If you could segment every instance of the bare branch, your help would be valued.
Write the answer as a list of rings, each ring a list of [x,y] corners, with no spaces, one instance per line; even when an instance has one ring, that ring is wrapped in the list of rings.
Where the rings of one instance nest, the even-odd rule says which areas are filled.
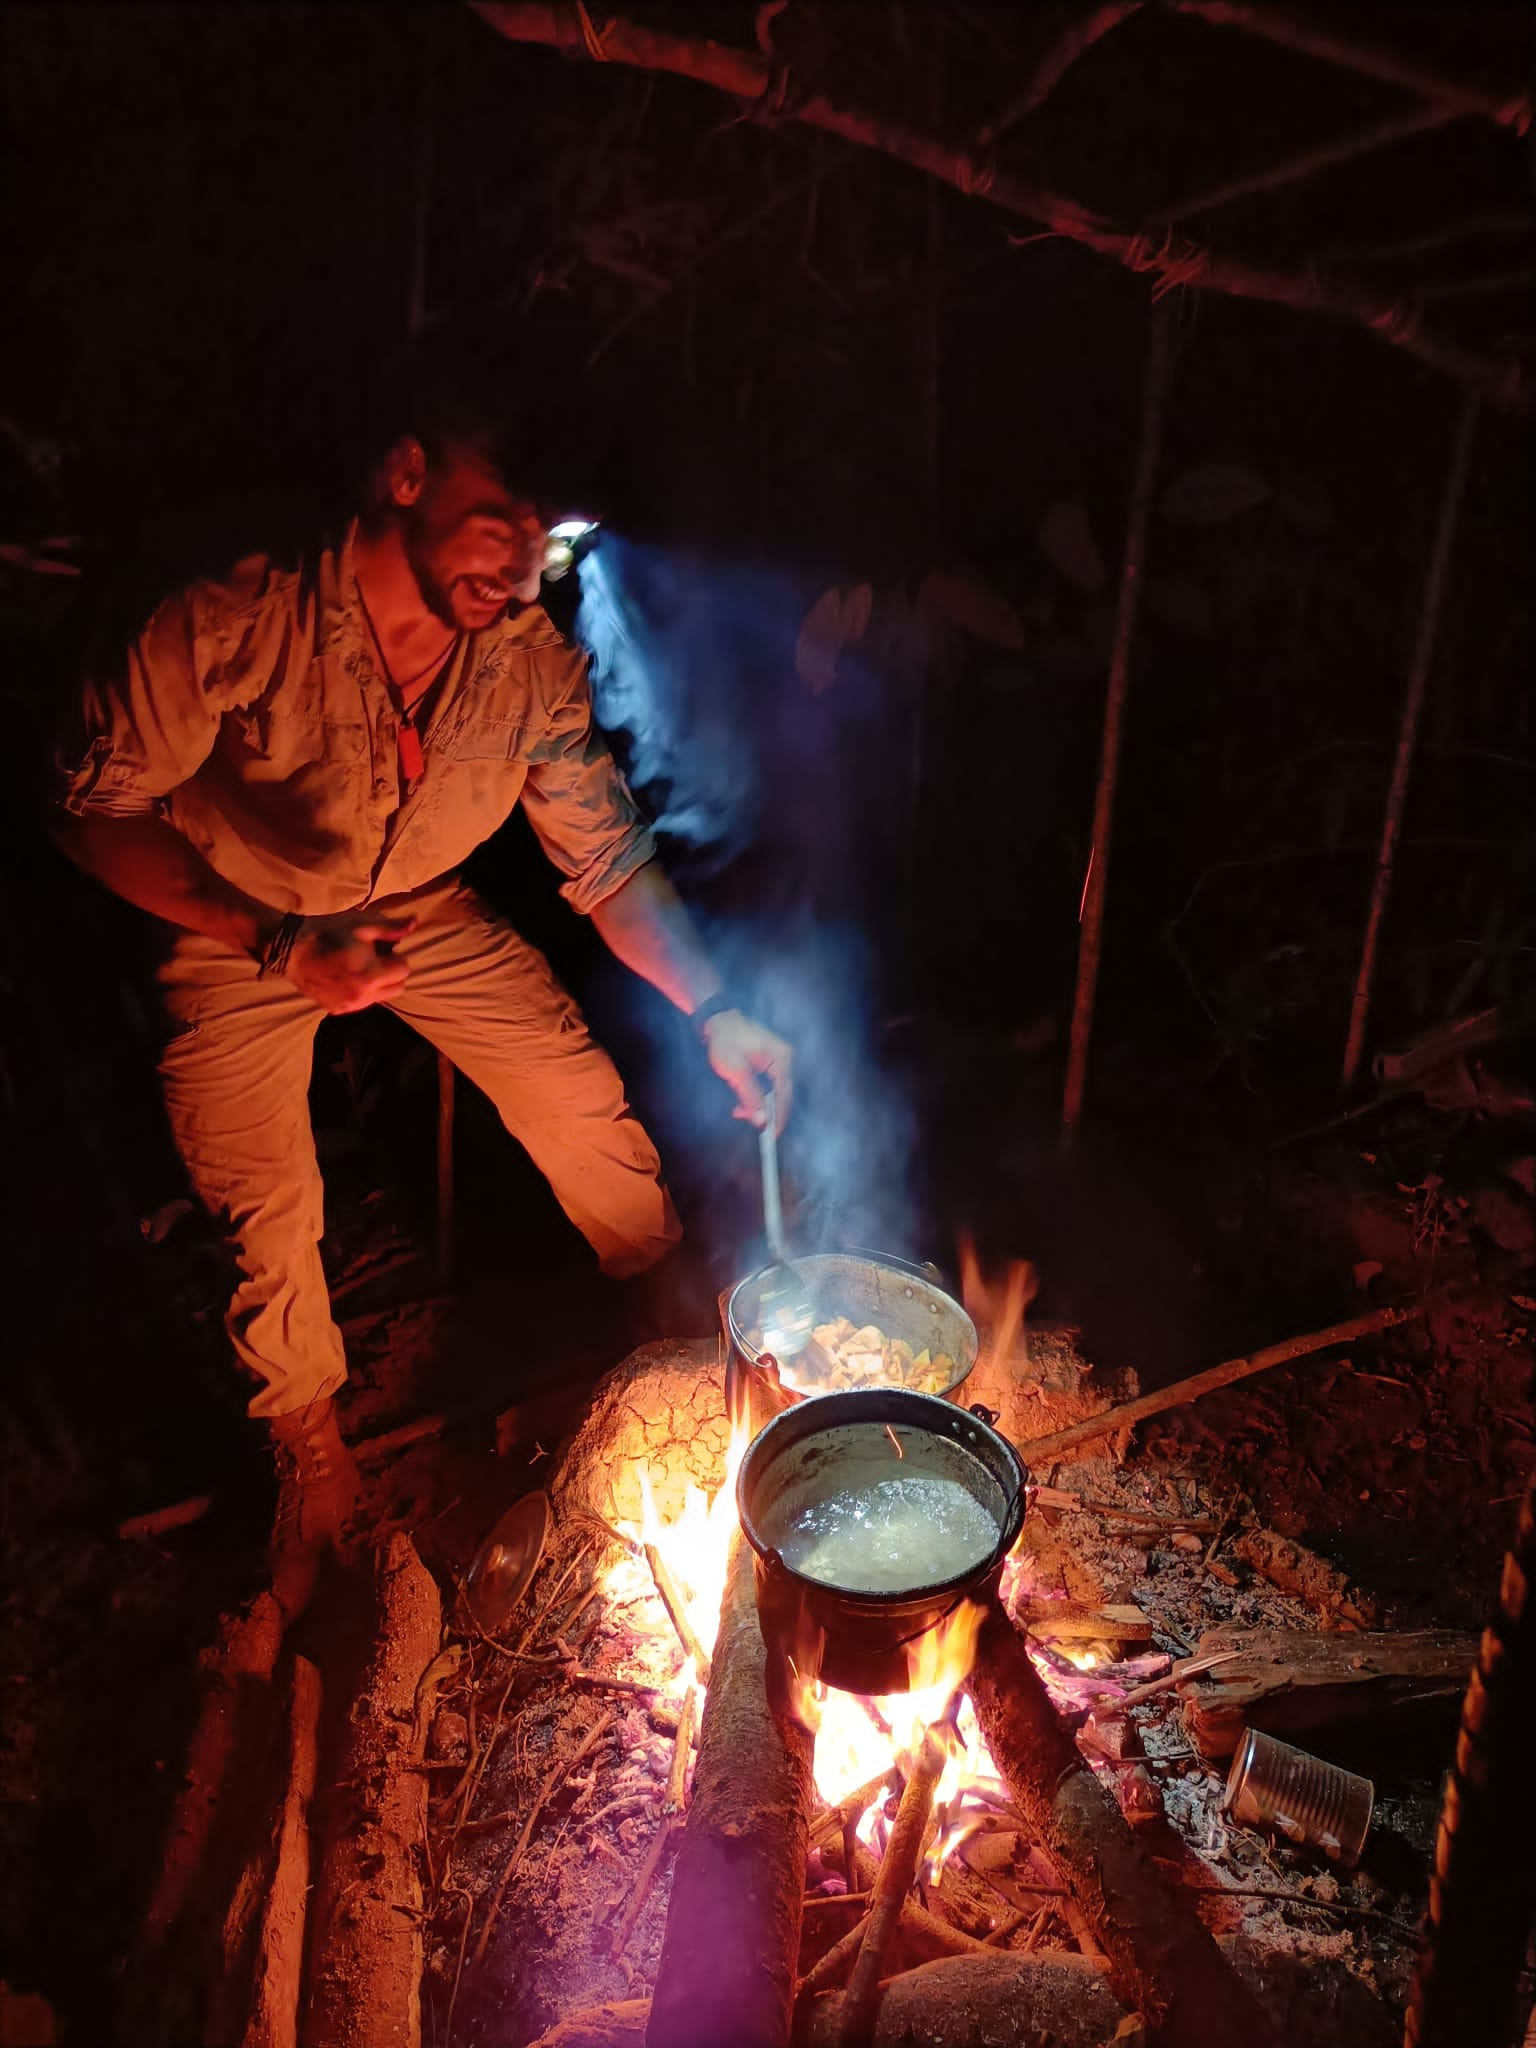
[[[979,151],[992,147],[999,138],[1043,105],[1070,68],[1092,47],[1122,22],[1140,11],[1144,0],[1110,0],[1068,24],[1047,50],[1023,92],[1007,103],[998,114],[975,135],[975,146]]]
[[[1485,237],[1530,237],[1533,226],[1532,216],[1525,211],[1474,215],[1413,234],[1373,244],[1337,247],[1323,252],[1326,259],[1357,263],[1390,262],[1438,250],[1463,240]]]
[[[1197,16],[1217,26],[1231,27],[1426,98],[1455,104],[1458,112],[1476,114],[1524,135],[1531,125],[1531,100],[1528,92],[1505,95],[1474,85],[1448,80],[1391,51],[1370,45],[1255,0],[1170,0],[1176,11]]]
[[[1183,286],[1322,312],[1366,328],[1388,343],[1507,404],[1525,403],[1523,367],[1513,359],[1490,358],[1453,340],[1424,331],[1419,306],[1366,283],[1231,260],[1167,231],[1161,235],[1127,232],[1074,200],[999,168],[993,161],[867,112],[813,97],[793,108],[793,119],[897,159],[925,173],[1152,278],[1157,292]],[[523,0],[470,0],[474,12],[509,41],[538,44],[592,59],[673,73],[747,101],[760,100],[769,88],[771,66],[758,53],[647,28],[613,17],[596,27],[587,8],[562,4],[523,4]]]
[[[1419,104],[1405,112],[1302,151],[1266,169],[1233,179],[1159,209],[1150,219],[1150,225],[1161,226],[1206,213],[1239,198],[1285,186],[1379,148],[1446,125],[1462,116],[1464,110],[1446,102]]]

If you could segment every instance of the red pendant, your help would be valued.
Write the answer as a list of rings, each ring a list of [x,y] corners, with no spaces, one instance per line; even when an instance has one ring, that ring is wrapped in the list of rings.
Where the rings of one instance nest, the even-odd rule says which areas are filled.
[[[416,784],[424,772],[424,756],[420,735],[416,727],[408,721],[402,721],[399,730],[399,760],[402,779],[407,786]]]

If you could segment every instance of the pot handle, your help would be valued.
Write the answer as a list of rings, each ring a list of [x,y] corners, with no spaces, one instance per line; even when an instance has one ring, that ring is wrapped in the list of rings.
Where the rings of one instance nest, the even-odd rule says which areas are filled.
[[[948,1292],[948,1283],[941,1269],[932,1261],[918,1263],[901,1258],[886,1252],[875,1251],[865,1247],[845,1246],[840,1248],[844,1256],[864,1259],[874,1264],[890,1267]]]
[[[999,1419],[998,1411],[993,1410],[978,1402],[970,1405],[968,1413],[988,1427],[995,1427]]]

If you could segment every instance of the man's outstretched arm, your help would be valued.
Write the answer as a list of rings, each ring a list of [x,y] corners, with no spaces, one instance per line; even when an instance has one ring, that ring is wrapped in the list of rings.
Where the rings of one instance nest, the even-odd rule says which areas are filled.
[[[613,955],[665,995],[676,1007],[690,1015],[723,992],[723,984],[682,901],[658,862],[652,859],[640,867],[589,911],[594,925]],[[791,1100],[791,1049],[783,1040],[736,1008],[724,1008],[709,1017],[699,1030],[712,1070],[731,1087],[739,1102],[738,1116],[760,1125],[765,1119],[764,1083],[771,1087],[776,1124],[782,1128]]]

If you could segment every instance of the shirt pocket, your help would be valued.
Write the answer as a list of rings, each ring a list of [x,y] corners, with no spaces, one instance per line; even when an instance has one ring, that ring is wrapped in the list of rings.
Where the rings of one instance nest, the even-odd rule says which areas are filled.
[[[345,696],[330,687],[322,666],[317,664],[300,680],[274,688],[253,705],[227,713],[221,738],[244,778],[272,783],[330,772],[354,773],[370,751],[369,729],[355,691]]]
[[[476,715],[466,719],[443,741],[442,752],[450,762],[465,764],[510,763],[522,760],[527,722],[526,716],[503,717]]]

